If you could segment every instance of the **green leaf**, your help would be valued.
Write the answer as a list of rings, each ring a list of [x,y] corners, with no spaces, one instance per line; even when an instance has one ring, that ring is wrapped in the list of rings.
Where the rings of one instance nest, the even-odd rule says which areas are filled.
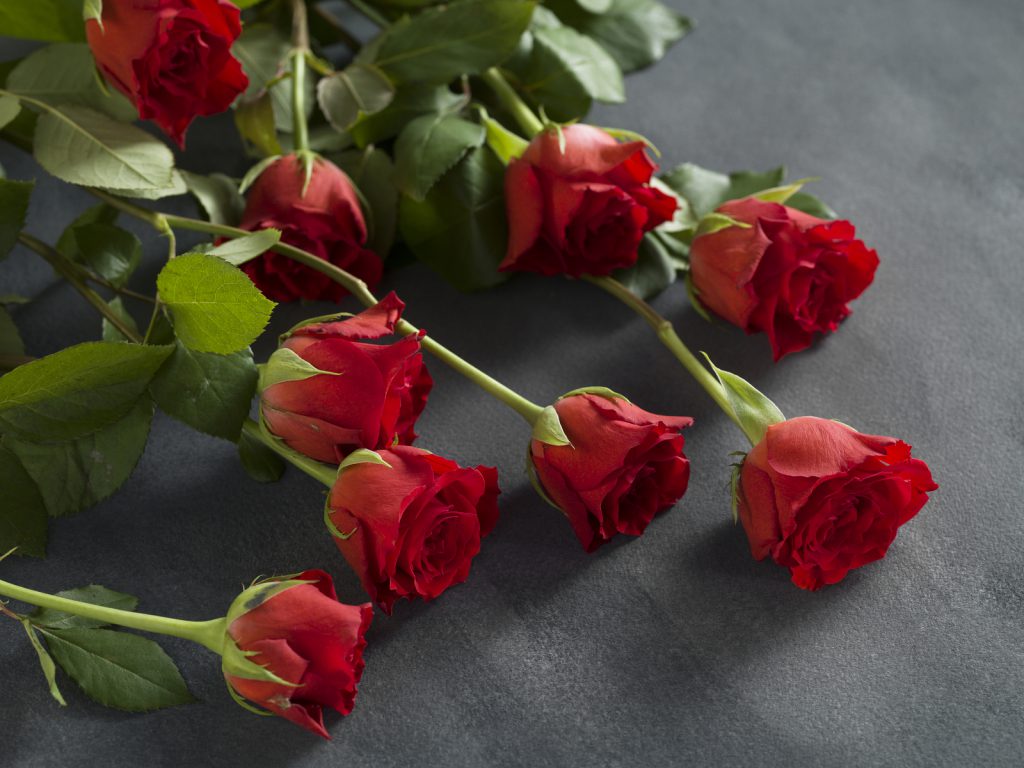
[[[367,246],[384,259],[390,251],[396,234],[398,210],[398,190],[394,179],[395,173],[390,157],[385,151],[369,147],[361,151],[351,150],[335,158],[339,166],[345,171],[361,194],[368,207],[365,211],[369,230]]]
[[[602,14],[607,12],[612,5],[612,0],[574,0],[574,2],[584,10],[596,14]]]
[[[8,435],[3,438],[3,445],[17,455],[26,471],[37,485],[50,517],[68,515],[89,507],[110,496],[129,478],[145,448],[154,407],[148,398],[140,398],[128,415],[111,425],[74,440],[40,442],[18,439]]]
[[[170,310],[175,332],[182,343],[196,351],[229,354],[247,348],[265,328],[275,304],[264,297],[243,272],[220,258],[206,254],[190,253],[171,260],[158,275],[157,286],[161,299]]]
[[[0,550],[5,552],[17,546],[16,554],[44,557],[47,537],[47,510],[37,487],[14,454],[0,444],[0,486],[3,490],[3,504],[0,510]],[[7,374],[0,381],[11,375]]]
[[[837,213],[829,206],[812,194],[800,191],[794,194],[786,201],[786,205],[813,216],[828,220],[832,220],[838,217]]]
[[[183,193],[185,189],[180,177],[173,174],[173,156],[169,148],[156,138],[137,127],[116,121],[103,114],[82,106],[53,107],[39,118],[34,139],[34,154],[37,161],[50,173],[64,181],[79,185],[99,187],[120,194],[151,194],[157,197]]]
[[[0,378],[0,429],[26,440],[70,440],[90,433],[124,419],[133,409],[159,367],[172,351],[171,347],[103,342],[88,342],[73,346],[19,367]]]
[[[512,53],[530,21],[536,3],[519,0],[465,0],[461,2],[425,10],[413,16],[405,16],[383,32],[372,47],[367,47],[358,59],[359,63],[374,63],[397,82],[428,82],[438,84],[446,83],[465,74],[478,74],[498,64]]]
[[[62,232],[56,244],[57,250],[66,257],[74,261],[81,261],[81,256],[78,249],[75,237],[75,229],[80,226],[94,223],[113,224],[118,218],[118,210],[105,203],[101,203],[86,210],[73,220]]]
[[[717,368],[706,353],[702,353],[721,384],[739,425],[753,445],[757,445],[763,438],[768,426],[785,421],[785,417],[774,403],[747,381],[734,374]]]
[[[0,178],[0,260],[4,259],[17,242],[18,236],[24,226],[30,197],[34,186],[34,182],[17,181]]]
[[[0,130],[14,120],[18,115],[21,109],[20,102],[16,97],[8,95],[0,96]]]
[[[394,149],[396,178],[399,188],[413,199],[421,201],[442,176],[464,157],[469,150],[481,146],[486,136],[486,131],[483,126],[449,115],[428,115],[410,122],[399,136]]]
[[[283,475],[285,468],[285,462],[272,450],[259,441],[242,431],[238,445],[239,457],[246,472],[255,480],[263,483],[276,482]]]
[[[219,225],[236,226],[242,218],[245,202],[239,191],[236,182],[224,174],[216,173],[205,175],[181,171],[182,176],[189,191],[197,200],[211,222]]]
[[[247,25],[232,47],[232,53],[237,57],[249,79],[249,86],[242,100],[243,104],[256,99],[285,69],[285,63],[292,46],[288,38],[273,26],[265,23]],[[275,83],[269,89],[276,130],[290,134],[293,130],[292,109],[292,80],[288,76]],[[313,106],[314,94],[313,78],[307,78],[307,91],[304,103],[308,119]]]
[[[280,241],[281,231],[273,228],[267,228],[236,238],[230,239],[206,252],[210,256],[214,256],[236,267],[261,255]]]
[[[279,155],[284,152],[278,137],[272,97],[270,93],[265,93],[255,99],[239,101],[236,105],[234,115],[235,125],[241,137],[252,145],[260,155]]]
[[[542,443],[554,446],[572,445],[562,426],[557,412],[553,406],[546,406],[533,424],[532,438]]]
[[[17,94],[37,99],[52,105],[77,105],[96,109],[119,121],[129,122],[138,118],[137,109],[122,95],[112,88],[103,87],[91,52],[87,43],[58,43],[37,50],[20,62],[8,77],[5,88]]]
[[[189,703],[194,700],[174,663],[154,641],[136,635],[107,629],[72,628],[61,630],[41,630],[56,661],[90,698],[105,706],[126,711],[140,712]]]
[[[568,77],[575,79],[587,94],[594,99],[610,103],[620,103],[626,101],[622,73],[617,63],[604,49],[590,38],[568,27],[539,28],[533,32],[535,48],[545,49],[558,64],[557,68],[550,71],[549,77],[555,78]],[[527,88],[547,109],[548,105],[542,95],[549,93],[557,93],[557,86],[537,85]]]
[[[118,287],[123,286],[141,262],[142,247],[138,238],[131,232],[109,224],[99,223],[77,225],[72,232],[82,261],[94,272]]]
[[[668,185],[687,205],[688,223],[695,227],[699,220],[728,200],[743,198],[764,190],[780,185],[784,177],[784,168],[780,167],[763,172],[736,172],[728,175],[709,170],[691,163],[686,163],[661,176],[661,181]]]
[[[654,64],[664,56],[668,48],[692,30],[693,24],[689,19],[655,0],[611,0],[606,10],[597,15],[573,13],[563,20],[597,41],[617,62],[623,71],[628,73]],[[560,6],[555,9],[563,16]]]
[[[346,131],[361,117],[379,112],[390,104],[395,95],[395,87],[383,72],[375,66],[356,63],[330,76],[321,78],[317,86],[317,97],[321,110],[334,128],[339,131]]]
[[[100,585],[89,585],[59,592],[58,597],[126,611],[134,611],[138,604],[138,599],[131,595],[112,590]],[[51,629],[90,628],[106,626],[104,622],[49,608],[39,608],[26,617],[32,624]]]
[[[82,18],[82,4],[80,0],[4,0],[0,5],[0,28],[5,36],[23,39],[45,41],[77,41],[85,39],[84,26]]]
[[[129,313],[120,297],[116,297],[107,303],[116,316],[131,329],[137,333],[139,329],[134,319]],[[102,319],[102,340],[107,341],[117,342],[124,341],[131,341],[126,336],[105,317]]]
[[[632,267],[616,271],[612,276],[634,293],[645,299],[649,299],[657,295],[674,282],[676,273],[676,265],[671,254],[653,233],[648,233],[642,240],[639,248],[637,261]]]
[[[66,702],[63,697],[56,682],[56,668],[52,658],[37,636],[36,632],[29,620],[23,618],[22,623],[30,642],[36,652],[52,697],[62,706],[66,706]]]
[[[431,87],[420,84],[412,84],[398,87],[390,104],[385,108],[373,114],[361,116],[349,129],[349,133],[358,146],[362,148],[395,136],[412,120],[422,115],[428,114],[457,112],[464,106],[466,98],[453,92],[443,85]]]
[[[243,424],[249,413],[257,382],[257,370],[251,351],[247,348],[229,355],[221,355],[194,351],[178,342],[174,351],[157,374],[150,386],[153,399],[162,410],[199,431],[237,442]]]
[[[429,265],[460,290],[474,290],[495,285],[507,279],[497,268],[507,248],[507,225],[504,196],[504,167],[488,148],[473,150],[431,190],[422,202],[403,196],[399,209],[399,228],[405,242],[417,257]]]
[[[785,169],[783,165],[763,172],[747,171],[734,172],[729,174],[729,187],[726,193],[725,200],[740,199],[768,189],[777,187],[782,184],[785,174]]]
[[[21,356],[25,355],[25,350],[24,345],[17,327],[7,310],[0,305],[0,356]]]

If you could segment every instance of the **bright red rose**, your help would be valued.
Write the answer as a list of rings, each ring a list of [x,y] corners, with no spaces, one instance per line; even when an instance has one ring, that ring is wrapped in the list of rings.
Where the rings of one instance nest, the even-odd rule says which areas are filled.
[[[592,394],[578,394],[561,398],[554,405],[569,445],[551,445],[535,439],[531,441],[530,456],[537,479],[545,494],[568,518],[577,536],[587,552],[592,552],[618,533],[640,536],[656,514],[676,504],[687,489],[690,466],[684,452],[684,440],[681,430],[692,424],[692,418],[655,415],[638,408],[625,399]]]
[[[339,549],[360,578],[368,594],[390,615],[395,602],[402,598],[430,600],[468,577],[471,562],[480,550],[481,538],[492,530],[498,517],[497,497],[499,493],[496,469],[489,467],[463,468],[454,462],[421,449],[399,446],[377,452],[386,465],[369,461],[343,467],[329,496],[329,518]]]
[[[936,487],[926,463],[911,456],[911,446],[894,438],[862,434],[836,421],[804,416],[768,426],[765,436],[743,461],[739,487],[739,516],[746,531],[753,556],[759,560],[771,555],[775,562],[789,568],[794,584],[810,591],[842,580],[850,570],[884,557],[899,528],[918,513]]]
[[[228,682],[240,696],[314,733],[330,738],[323,725],[323,707],[331,707],[344,716],[352,711],[359,681],[365,665],[362,656],[366,644],[365,635],[373,616],[370,603],[354,606],[339,603],[330,576],[319,570],[310,570],[292,578],[310,583],[289,586],[277,592],[273,580],[246,590],[229,613],[229,618],[239,613],[228,625],[228,635],[252,663],[263,667],[290,685],[264,680],[250,679],[225,672]]]
[[[225,0],[102,0],[102,25],[94,19],[87,20],[85,26],[88,42],[100,70],[109,82],[128,97],[136,107],[141,118],[154,120],[175,142],[184,147],[184,132],[195,117],[224,112],[249,83],[238,60],[231,55],[231,47],[241,30],[239,8]]]
[[[855,230],[851,222],[822,220],[789,207],[750,197],[725,203],[716,211],[751,226],[747,228],[732,226],[697,237],[692,244],[690,258],[692,280],[701,302],[730,322],[750,333],[767,332],[776,360],[810,346],[815,332],[832,332],[852,312],[846,304],[859,296],[872,282],[878,263],[877,253],[855,237]]]
[[[305,173],[301,162],[293,155],[287,155],[274,162],[260,174],[250,190],[240,227],[252,231],[268,228],[280,229],[282,242],[298,247],[361,278],[372,288],[381,278],[383,265],[379,256],[365,247],[367,230],[356,191],[347,175],[334,164],[319,157],[315,159],[309,184],[304,193]],[[338,302],[348,292],[329,277],[272,251],[268,251],[261,256],[243,264],[242,269],[267,297],[280,303],[300,299]]]
[[[604,275],[636,263],[642,234],[671,219],[677,207],[675,198],[648,186],[655,167],[641,142],[620,143],[603,130],[582,123],[561,128],[561,140],[557,131],[546,130],[534,138],[522,156],[511,161],[505,175],[506,205],[510,231],[508,251],[499,269],[536,272],[547,275]]]
[[[397,440],[407,444],[416,440],[415,422],[423,410],[433,384],[420,353],[420,335],[409,335],[390,344],[362,343],[392,334],[405,304],[392,292],[372,308],[347,319],[303,326],[290,332],[279,350],[270,357],[263,376],[267,384],[261,393],[261,414],[269,430],[296,451],[322,462],[338,463],[350,452],[359,448],[377,449],[390,446]],[[296,356],[302,360],[307,366],[296,368]]]

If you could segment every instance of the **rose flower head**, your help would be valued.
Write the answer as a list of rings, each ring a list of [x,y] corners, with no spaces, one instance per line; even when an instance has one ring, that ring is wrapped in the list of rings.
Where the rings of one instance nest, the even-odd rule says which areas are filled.
[[[938,489],[925,462],[912,456],[910,446],[895,438],[862,434],[840,422],[814,417],[799,417],[772,424],[743,461],[737,488],[739,516],[748,537],[752,554],[758,560],[771,556],[775,562],[789,569],[795,585],[811,591],[840,581],[853,569],[884,557],[900,526],[915,516],[928,500],[928,493]]]
[[[311,175],[307,178],[304,162],[295,155],[286,155],[273,162],[259,174],[248,193],[240,228],[252,231],[273,228],[281,231],[281,241],[306,251],[360,278],[372,288],[379,282],[384,268],[380,257],[366,247],[367,229],[357,193],[349,177],[334,164],[320,157],[312,157]],[[267,297],[277,302],[286,302],[300,299],[338,302],[346,293],[345,289],[326,275],[272,251],[268,251],[260,256],[244,263],[241,268]]]
[[[264,367],[261,377],[261,414],[267,429],[291,448],[311,458],[328,463],[339,463],[349,452],[361,448],[384,448],[397,441],[408,445],[416,439],[415,423],[425,406],[433,383],[419,351],[422,333],[410,334],[389,344],[367,343],[393,333],[405,304],[392,292],[376,305],[357,315],[306,324],[290,331]]]
[[[655,168],[641,141],[621,143],[605,131],[582,123],[540,132],[521,156],[510,161],[504,178],[509,231],[508,253],[499,268],[503,270],[527,271],[550,275],[605,275],[635,263],[643,234],[672,218],[677,206],[677,199],[648,185]]]
[[[389,614],[397,600],[434,599],[451,586],[467,580],[472,559],[480,552],[481,539],[493,529],[498,517],[497,497],[499,493],[496,469],[488,467],[465,468],[448,459],[417,448],[399,445],[379,452],[357,451],[342,463],[325,512],[326,521],[342,554],[359,576],[367,593]]]
[[[352,711],[364,665],[365,635],[373,616],[370,603],[354,606],[339,603],[330,576],[319,570],[309,570],[293,577],[261,581],[244,591],[230,607],[226,621],[228,630],[223,651],[223,669],[231,691],[239,703],[248,708],[247,700],[314,733],[329,738],[323,722],[323,707],[330,707],[345,716]]]
[[[680,430],[692,425],[692,418],[661,416],[644,411],[616,393],[600,388],[589,388],[568,393],[547,409],[537,421],[530,446],[528,466],[541,494],[565,514],[585,550],[591,553],[618,533],[640,536],[655,516],[673,505],[686,493],[691,465],[684,453],[684,438]]]
[[[855,227],[849,222],[823,220],[782,204],[749,197],[724,203],[715,213],[736,223],[695,237],[690,252],[691,280],[701,303],[748,333],[765,332],[771,343],[775,360],[810,346],[815,332],[834,332],[851,311],[847,305],[871,284],[878,264],[877,253],[855,237]]]
[[[174,141],[183,147],[186,129],[195,117],[223,113],[248,86],[248,79],[230,48],[241,32],[240,9],[225,0],[103,0],[100,19],[90,18],[85,23],[86,36],[96,62],[105,79],[126,96],[136,107],[141,118],[154,120]]]

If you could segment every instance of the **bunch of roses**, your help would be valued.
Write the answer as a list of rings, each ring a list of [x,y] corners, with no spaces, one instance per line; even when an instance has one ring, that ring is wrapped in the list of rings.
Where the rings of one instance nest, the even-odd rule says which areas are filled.
[[[737,375],[701,363],[646,299],[681,277],[698,312],[712,312],[749,333],[766,333],[775,361],[811,346],[816,333],[834,333],[873,279],[879,258],[825,205],[777,172],[722,175],[687,164],[657,178],[649,144],[636,134],[579,123],[592,99],[616,100],[622,83],[596,84],[581,75],[558,79],[563,90],[544,91],[551,68],[575,73],[574,45],[612,71],[654,63],[581,22],[579,15],[553,2],[554,13],[525,0],[470,0],[402,16],[386,2],[357,4],[382,30],[341,72],[313,51],[305,1],[292,0],[291,44],[276,30],[274,13],[251,10],[262,45],[247,45],[239,9],[226,0],[106,0],[86,6],[86,49],[67,46],[59,56],[91,55],[109,88],[77,95],[75,104],[46,100],[44,61],[31,56],[12,70],[0,95],[2,137],[33,152],[42,166],[61,179],[85,186],[104,201],[51,246],[22,231],[31,186],[2,181],[17,235],[0,254],[18,242],[47,259],[104,317],[104,342],[32,361],[21,347],[0,350],[0,413],[0,474],[47,515],[77,510],[110,495],[119,482],[57,504],[47,492],[46,451],[84,439],[117,438],[138,409],[147,427],[154,405],[201,431],[239,441],[244,461],[256,451],[264,467],[280,457],[329,486],[324,524],[371,599],[389,615],[401,600],[432,600],[469,577],[471,563],[498,520],[498,473],[490,466],[465,467],[412,444],[433,384],[422,351],[433,354],[522,416],[530,428],[526,467],[537,492],[563,514],[587,553],[620,535],[638,536],[686,493],[690,472],[682,433],[692,418],[651,414],[606,387],[579,387],[542,407],[493,379],[402,318],[404,303],[392,292],[379,301],[373,294],[394,239],[461,288],[485,287],[521,271],[589,280],[636,311],[751,442],[733,474],[733,507],[756,559],[773,558],[806,591],[838,582],[852,569],[884,557],[900,526],[915,516],[937,485],[906,443],[815,417],[786,418],[770,400]],[[339,604],[327,574],[310,571],[253,583],[219,620],[188,622],[100,605],[79,590],[53,597],[0,581],[0,593],[44,608],[26,616],[0,607],[33,634],[52,632],[44,611],[192,639],[220,654],[232,695],[325,736],[323,706],[348,714],[353,708],[372,608]],[[182,147],[193,119],[232,108],[242,140],[260,158],[241,181],[182,173],[157,140],[115,119],[126,110],[123,98]],[[217,244],[167,263],[152,299],[126,289],[132,260],[98,259],[95,246],[131,245],[131,235],[112,225],[119,212],[143,219],[168,238],[175,257],[175,228],[207,232]],[[257,374],[248,348],[276,303],[301,299],[337,302],[350,294],[366,306],[364,312],[313,318],[287,331]],[[131,151],[55,159],[65,123]],[[124,199],[179,194],[187,189],[201,201],[210,221],[155,212]],[[181,355],[201,374],[206,364],[231,371],[233,405],[201,395],[209,381],[182,373]],[[218,304],[229,294],[263,319],[252,331],[219,332]],[[319,6],[320,31],[358,49],[359,42]],[[121,298],[150,301],[153,313],[143,335]],[[118,706],[113,693],[76,677],[96,699]],[[4,543],[41,555],[41,543],[26,535]],[[135,393],[122,409],[94,392],[129,392]],[[38,388],[56,370],[71,383]],[[309,103],[307,87],[317,77],[318,114]],[[247,419],[252,396],[259,395],[259,420]],[[91,372],[72,383],[75,364]]]

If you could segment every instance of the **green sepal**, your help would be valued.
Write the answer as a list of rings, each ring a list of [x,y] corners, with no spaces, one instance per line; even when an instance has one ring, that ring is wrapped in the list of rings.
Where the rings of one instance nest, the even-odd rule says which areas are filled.
[[[274,716],[274,713],[261,709],[250,703],[236,691],[229,681],[225,680],[228,691],[234,702],[246,710],[254,714],[261,716]]]
[[[260,365],[259,390],[261,392],[276,384],[292,381],[300,381],[319,375],[342,376],[340,372],[323,371],[317,368],[290,349],[282,347],[278,349],[271,355],[266,364]]]
[[[254,584],[238,595],[229,608],[226,617],[226,625],[229,629],[234,621],[250,611],[254,610],[268,600],[287,590],[297,586],[313,583],[307,580],[286,578],[278,580],[268,580]],[[226,647],[235,644],[232,642],[227,642]]]
[[[270,165],[281,159],[281,155],[272,155],[265,158],[251,167],[244,175],[239,184],[239,193],[244,194],[247,190]]]
[[[711,212],[700,219],[694,237],[698,237],[703,235],[712,234],[728,227],[738,227],[744,229],[752,228],[750,224],[742,222],[727,215],[716,212]]]
[[[535,467],[530,449],[528,447],[525,467],[527,475],[536,493],[548,504],[564,514],[564,512],[549,496],[541,483]]]
[[[95,20],[102,31],[104,30],[102,18],[102,0],[84,0],[83,7],[83,21]]]
[[[651,140],[639,133],[631,130],[618,128],[604,127],[599,128],[617,140],[622,141],[637,141],[641,142],[654,153],[655,157],[661,157],[661,153]]]
[[[251,661],[249,657],[257,654],[258,652],[241,650],[233,641],[227,641],[224,646],[222,652],[222,669],[225,675],[251,680],[273,683],[294,688],[300,687],[302,683],[292,683],[281,678],[267,668]]]
[[[766,396],[741,377],[716,367],[707,354],[702,352],[709,365],[716,376],[724,391],[736,421],[750,441],[752,445],[757,445],[763,438],[769,426],[786,420],[780,409]]]
[[[527,149],[529,142],[506,128],[499,122],[490,117],[483,107],[478,105],[481,120],[486,130],[486,142],[489,148],[496,154],[503,164],[507,166],[511,160],[520,157]]]
[[[330,518],[332,510],[330,506],[330,497],[325,498],[324,511],[324,522],[330,534],[334,537],[341,540],[346,540],[352,537],[358,531],[358,526],[347,533],[342,532],[333,522]]]
[[[762,190],[752,196],[766,202],[772,202],[782,204],[786,203],[792,196],[801,191],[802,187],[807,183],[820,180],[818,177],[807,177],[795,181],[789,184],[777,186]]]
[[[743,464],[742,462],[733,463],[731,472],[730,481],[731,510],[733,523],[736,524],[739,520],[739,514],[738,510],[740,487],[739,483]]]
[[[338,473],[340,474],[347,469],[358,464],[369,463],[382,465],[390,469],[393,467],[376,452],[368,449],[359,449],[349,454],[338,466]]]
[[[560,446],[571,445],[571,442],[565,433],[556,410],[553,406],[547,406],[540,413],[533,425],[532,438],[542,443],[554,446]]]
[[[560,396],[557,400],[562,400],[574,396],[588,394],[597,395],[611,400],[620,399],[625,400],[628,404],[630,401],[625,396],[606,387],[596,386],[588,386],[572,390]]]
[[[688,297],[694,310],[706,321],[711,322],[712,319],[710,314],[699,297],[699,292],[693,282],[692,273],[688,270],[685,275],[684,279],[684,283]]]

